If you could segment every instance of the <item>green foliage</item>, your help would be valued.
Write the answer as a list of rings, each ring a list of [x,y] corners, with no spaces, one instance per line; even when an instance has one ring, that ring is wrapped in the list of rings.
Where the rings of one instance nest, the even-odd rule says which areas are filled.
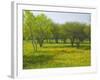
[[[35,21],[33,32],[34,32],[34,36],[35,36],[37,41],[40,45],[40,47],[42,47],[44,40],[44,39],[48,39],[50,37],[48,36],[52,36],[50,35],[51,31],[50,33],[50,28],[52,21],[45,16],[44,14],[39,14],[41,15],[36,16]]]
[[[86,40],[84,28],[87,27],[86,25],[81,23],[74,22],[72,23],[65,23],[64,26],[65,28],[64,29],[66,30],[65,34],[67,31],[67,35],[66,35],[70,40],[73,47],[74,42],[76,42],[78,48],[81,41],[82,42],[85,38]]]
[[[32,12],[31,12],[27,10],[25,10],[24,13],[24,19],[23,26],[24,24],[23,29],[23,38],[26,39],[31,39],[32,45],[34,50],[37,51],[37,43],[35,39],[35,37],[33,33],[33,28],[35,27],[33,27],[35,23],[34,24],[35,20],[35,16],[33,16]]]
[[[47,42],[50,42],[50,40],[55,40],[55,43],[59,43],[59,40],[62,40],[65,44],[68,38],[69,40],[70,38],[70,41],[73,47],[74,45],[72,44],[76,43],[76,47],[78,48],[80,47],[80,43],[87,39],[90,41],[90,25],[76,22],[67,22],[63,24],[54,23],[53,21],[44,14],[42,14],[42,13],[36,16],[33,15],[35,14],[29,11],[24,11],[24,25],[23,32],[24,36],[23,34],[23,39],[28,40],[29,40],[29,39],[33,41],[33,46],[35,42],[36,45],[39,44],[41,48],[43,45],[45,40],[47,40]]]
[[[66,67],[83,66],[90,66],[91,60],[90,51],[91,31],[90,24],[85,24],[77,22],[67,22],[63,24],[55,23],[49,18],[44,14],[35,15],[34,12],[26,10],[25,10],[23,14],[24,14],[23,29],[23,68],[26,69],[39,68],[43,68]]]
[[[90,42],[91,34],[91,30],[90,25],[86,25],[86,27],[84,29],[85,36]]]
[[[60,38],[60,31],[59,24],[52,23],[51,29],[52,35],[52,39],[55,39],[55,42],[58,43],[58,41]]]

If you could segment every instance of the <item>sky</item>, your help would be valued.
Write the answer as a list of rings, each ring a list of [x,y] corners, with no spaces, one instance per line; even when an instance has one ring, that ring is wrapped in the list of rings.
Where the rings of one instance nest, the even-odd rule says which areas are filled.
[[[44,14],[49,18],[53,20],[53,22],[62,24],[66,22],[77,22],[89,24],[91,23],[91,14],[87,13],[78,13],[72,12],[74,13],[70,12],[53,12],[39,11],[32,11],[34,15],[38,15],[42,13]]]

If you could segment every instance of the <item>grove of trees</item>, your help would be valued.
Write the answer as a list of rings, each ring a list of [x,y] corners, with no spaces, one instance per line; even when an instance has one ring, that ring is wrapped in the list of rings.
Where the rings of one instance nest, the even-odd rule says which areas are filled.
[[[44,14],[40,13],[42,14],[37,15],[37,16],[32,13],[31,11],[25,10],[24,13],[23,31],[23,40],[30,40],[35,51],[37,51],[37,45],[40,45],[38,46],[43,47],[43,44],[46,43],[50,43],[55,42],[52,44],[61,44],[59,43],[64,44],[62,43],[67,44],[67,40],[69,40],[72,47],[74,47],[74,45],[75,43],[75,47],[79,48],[80,47],[80,43],[81,43],[85,40],[89,41],[90,42],[91,35],[90,24],[81,23],[77,22],[68,22],[61,24],[53,22],[53,21]]]

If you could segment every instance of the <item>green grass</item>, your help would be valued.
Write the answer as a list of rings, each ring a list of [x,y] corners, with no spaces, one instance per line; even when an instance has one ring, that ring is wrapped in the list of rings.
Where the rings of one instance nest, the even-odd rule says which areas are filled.
[[[73,47],[72,48],[70,44],[44,44],[42,48],[41,49],[38,44],[38,50],[38,51],[35,52],[32,47],[32,45],[30,41],[24,41],[23,46],[23,68],[25,69],[29,69],[44,68],[49,68],[64,67],[73,67],[86,66],[90,66],[91,62],[90,59],[91,61],[90,57],[91,59],[90,52],[90,45],[88,44],[81,44],[81,47],[79,48]]]

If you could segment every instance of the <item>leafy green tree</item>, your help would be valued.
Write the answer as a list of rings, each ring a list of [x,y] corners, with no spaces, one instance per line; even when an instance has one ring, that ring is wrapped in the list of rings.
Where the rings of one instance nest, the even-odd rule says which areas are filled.
[[[67,22],[69,23],[65,23],[66,30],[65,28],[67,35],[67,37],[70,39],[72,47],[73,47],[74,43],[76,43],[76,47],[79,48],[80,47],[80,43],[85,39],[84,29],[85,25],[81,23],[75,22]]]
[[[26,10],[24,12],[24,21],[23,26],[24,24],[23,29],[24,35],[24,39],[28,39],[27,38],[29,39],[30,37],[32,44],[32,45],[35,51],[37,51],[37,43],[34,36],[33,32],[32,28],[33,29],[34,22],[35,20],[35,16],[33,16],[33,15],[30,11]]]
[[[48,17],[43,14],[39,14],[41,15],[37,15],[35,18],[35,22],[33,30],[34,34],[35,38],[36,37],[38,44],[39,42],[40,47],[42,47],[45,39],[48,39],[51,35],[50,28],[52,21],[51,20],[47,18]]]
[[[51,27],[52,37],[54,39],[56,43],[59,43],[59,39],[60,35],[59,36],[60,32],[60,28],[59,27],[60,25],[56,23],[53,23]]]
[[[84,31],[85,25],[80,23],[76,23],[75,25],[74,23],[76,30],[74,32],[76,43],[78,49],[80,47],[80,43],[83,42],[84,38],[85,40],[85,35]]]
[[[86,37],[86,39],[88,39],[90,43],[91,41],[91,30],[90,25],[91,24],[85,26],[87,27],[84,28],[84,32]]]
[[[66,24],[61,24],[60,27],[60,39],[64,42],[62,43],[66,43],[66,41],[69,37],[68,29],[68,25]]]
[[[44,14],[35,15],[35,14],[30,11],[26,10],[24,12],[24,20],[23,27],[24,25],[23,30],[23,40],[31,40],[32,44],[33,47],[36,52],[38,43],[41,48],[46,40],[48,43],[51,39],[53,41],[54,39],[55,43],[59,43],[61,39],[65,44],[66,42],[66,40],[69,39],[73,48],[74,44],[76,44],[77,49],[78,48],[80,47],[80,43],[87,39],[90,41],[90,37],[91,39],[90,34],[91,34],[90,31],[90,25],[85,24],[77,22],[67,22],[63,24],[54,23],[53,21]]]
[[[73,47],[75,39],[74,32],[73,34],[74,28],[74,27],[72,23],[68,22],[63,25],[64,29],[63,27],[64,31],[64,34],[67,34],[66,38],[67,37],[70,39],[72,47]]]

